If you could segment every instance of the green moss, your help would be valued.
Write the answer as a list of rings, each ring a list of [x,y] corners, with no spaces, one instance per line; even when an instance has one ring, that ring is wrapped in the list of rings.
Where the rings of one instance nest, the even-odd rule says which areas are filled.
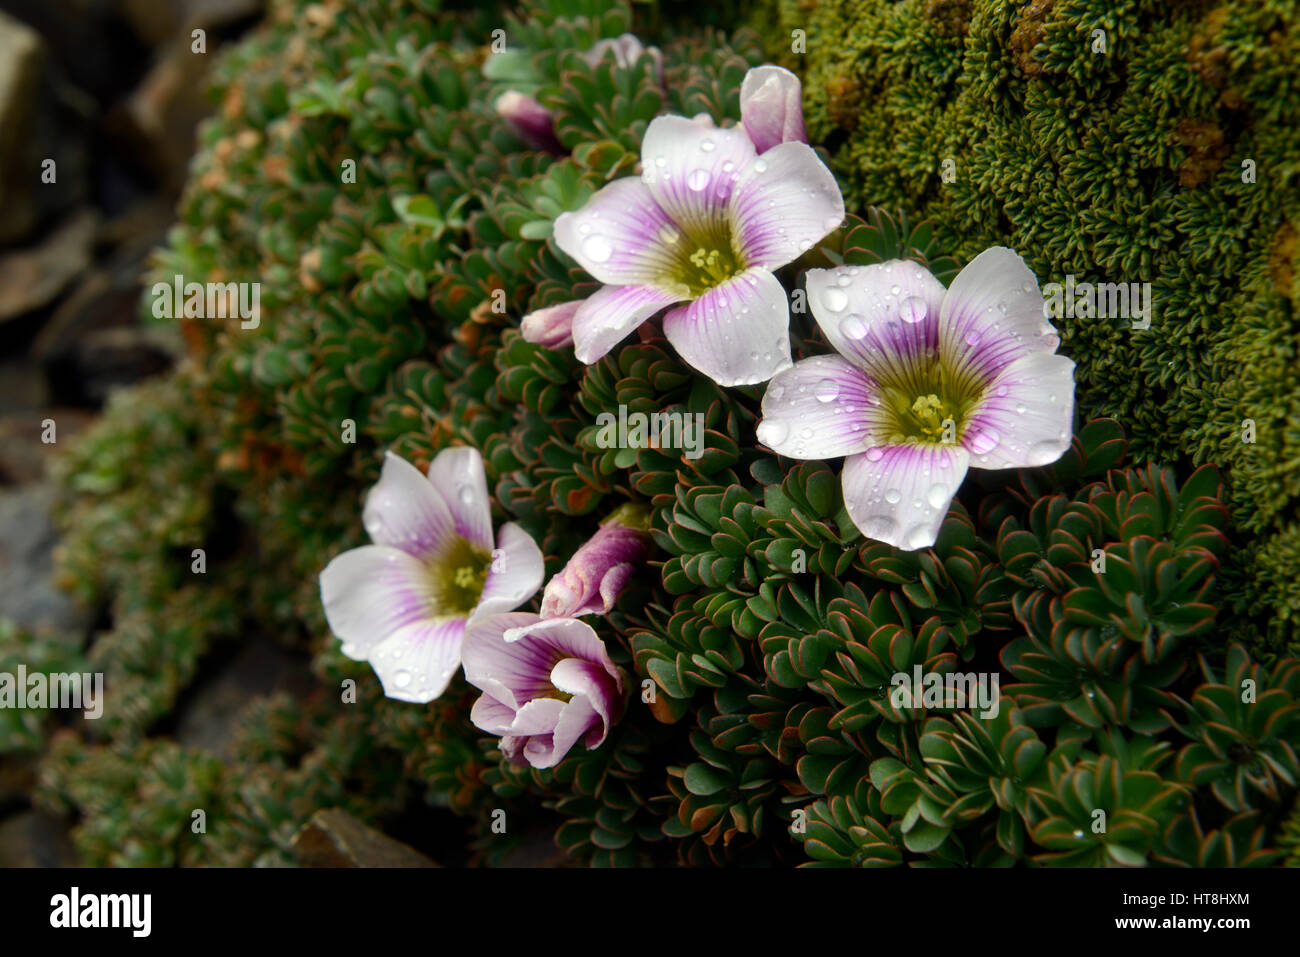
[[[1265,652],[1300,646],[1300,585],[1295,552],[1300,484],[1296,357],[1300,350],[1296,274],[1300,132],[1300,12],[1292,1],[1234,4],[1045,0],[1008,4],[991,0],[837,0],[808,4],[791,1],[766,5],[754,14],[771,56],[802,73],[809,137],[826,144],[850,209],[870,204],[903,208],[932,220],[948,249],[966,261],[988,245],[1006,244],[1023,254],[1042,282],[1151,282],[1155,316],[1145,332],[1120,319],[1061,319],[1062,349],[1076,361],[1082,413],[1111,415],[1123,422],[1137,453],[1190,464],[1217,463],[1225,469],[1235,528],[1226,599],[1238,612],[1232,631]],[[791,54],[791,30],[805,30],[807,55]],[[1242,441],[1245,419],[1254,422],[1254,443]],[[1104,31],[1105,52],[1096,52],[1095,30]]]

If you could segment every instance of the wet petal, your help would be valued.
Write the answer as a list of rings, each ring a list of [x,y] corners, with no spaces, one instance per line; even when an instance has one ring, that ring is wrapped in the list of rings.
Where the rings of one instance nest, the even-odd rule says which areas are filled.
[[[649,187],[635,177],[624,177],[608,184],[591,197],[580,210],[561,214],[554,223],[554,237],[558,246],[600,282],[615,285],[653,284],[671,272],[679,256],[680,231],[654,200]]]
[[[428,702],[440,696],[450,682],[461,662],[461,647],[466,624],[463,618],[450,620],[413,622],[397,630],[373,649],[368,660],[380,679],[387,697],[418,703]]]
[[[944,363],[957,374],[965,389],[977,388],[988,383],[1012,362],[1027,354],[1053,352],[1059,344],[1059,338],[1045,316],[1044,301],[1035,276],[1018,254],[1004,247],[993,247],[981,253],[958,274],[944,300],[940,314],[939,345]]]
[[[499,528],[497,546],[493,552],[480,600],[471,616],[473,622],[484,617],[514,610],[534,596],[541,585],[544,575],[544,560],[539,548],[531,536],[515,523],[506,523]]]
[[[491,550],[493,546],[490,502],[481,454],[477,449],[470,447],[453,447],[438,451],[428,470],[428,480],[442,496],[452,517],[457,534],[483,549]]]
[[[742,83],[740,98],[742,124],[760,154],[781,143],[791,141],[807,143],[802,110],[801,82],[795,74],[779,66],[765,65],[749,70]]]
[[[344,552],[330,561],[320,575],[320,586],[323,609],[331,630],[342,642],[342,653],[355,660],[366,660],[370,651],[381,641],[401,628],[426,619],[433,613],[431,582],[425,563],[402,551],[388,546],[365,546]]]
[[[875,388],[867,376],[843,357],[833,355],[802,359],[792,367],[776,374],[768,385],[762,401],[762,418],[755,431],[759,441],[780,454],[799,459],[825,459],[857,453],[882,440],[883,424]]]
[[[363,523],[372,540],[377,544],[395,547],[422,559],[434,556],[453,540],[455,533],[455,524],[446,502],[427,477],[414,466],[389,451],[385,456],[380,478],[367,495],[363,512]]]
[[[845,215],[843,199],[833,174],[820,160],[812,149],[803,143],[784,143],[770,149],[744,170],[732,196],[731,213],[736,245],[748,265],[774,269],[793,261],[840,225]]]
[[[810,269],[805,275],[809,304],[815,319],[833,348],[875,379],[892,383],[913,375],[920,377],[931,361],[937,348],[939,316],[945,293],[943,285],[923,267],[914,262],[897,260],[868,266],[843,266],[832,269]]]
[[[933,545],[953,497],[966,474],[969,459],[966,451],[959,446],[897,445],[882,448],[846,458],[841,481],[848,513],[857,527],[868,537],[910,551]]]
[[[961,443],[970,453],[970,465],[975,468],[994,469],[1045,465],[1055,461],[1071,446],[1074,394],[1074,361],[1059,354],[1036,352],[1019,358],[1003,370],[989,387],[983,400],[972,412],[962,429]]]
[[[729,200],[742,172],[755,156],[755,147],[741,128],[720,129],[707,120],[692,120],[672,115],[655,118],[648,126],[642,146],[642,179],[665,214],[695,242],[706,243],[729,228]]]
[[[681,300],[682,295],[664,291],[654,286],[604,286],[588,298],[575,313],[572,330],[576,358],[587,364],[594,363],[608,353],[618,342],[661,309]]]
[[[688,305],[669,312],[662,321],[665,335],[686,362],[721,385],[733,386],[763,382],[791,364],[789,341],[789,313],[785,290],[773,274],[763,269],[751,269],[712,289]]]

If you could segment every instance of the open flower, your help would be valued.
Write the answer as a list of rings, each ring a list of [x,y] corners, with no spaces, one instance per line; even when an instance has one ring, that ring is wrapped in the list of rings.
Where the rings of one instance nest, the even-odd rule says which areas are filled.
[[[548,582],[543,592],[540,612],[545,618],[574,617],[589,614],[606,614],[613,606],[623,587],[649,552],[650,538],[644,529],[624,524],[625,514],[617,513],[577,550],[563,569]]]
[[[374,544],[346,551],[333,559],[319,575],[325,617],[348,658],[370,661],[388,697],[424,703],[442,694],[460,664],[462,641],[467,623],[492,614],[513,610],[535,594],[543,578],[543,557],[533,539],[513,522],[503,525],[494,539],[486,479],[480,454],[473,448],[450,448],[437,454],[426,475],[390,451],[386,456],[379,482],[369,491],[363,511],[363,522]]]
[[[686,302],[663,317],[664,334],[687,363],[724,386],[762,382],[790,364],[788,300],[773,271],[798,257],[840,224],[844,215],[843,199],[832,174],[806,143],[783,142],[759,154],[744,128],[719,128],[705,115],[695,120],[667,114],[651,121],[642,144],[642,176],[616,180],[598,191],[582,209],[559,216],[553,231],[558,246],[604,285],[580,305],[573,317],[572,335],[578,359],[594,363],[637,326],[665,307]]]
[[[593,628],[573,618],[543,619],[531,613],[498,614],[472,623],[466,633],[463,653],[466,680],[484,692],[471,709],[471,721],[480,729],[502,737],[500,749],[513,763],[548,769],[558,763],[579,740],[590,750],[602,744],[611,725],[621,717],[623,703],[621,675]]]
[[[743,79],[740,97],[742,124],[760,154],[783,142],[807,142],[801,103],[801,83],[794,73],[778,66],[768,65],[751,69]]]
[[[1037,280],[1019,255],[998,246],[982,252],[957,276],[949,290],[919,264],[907,260],[807,272],[807,287],[812,314],[837,354],[804,359],[772,380],[763,399],[757,438],[776,452],[801,460],[846,456],[841,482],[848,514],[864,535],[911,551],[931,545],[968,467],[998,469],[1045,465],[1059,458],[1071,444],[1074,362],[1055,351],[1060,342],[1046,316]]]

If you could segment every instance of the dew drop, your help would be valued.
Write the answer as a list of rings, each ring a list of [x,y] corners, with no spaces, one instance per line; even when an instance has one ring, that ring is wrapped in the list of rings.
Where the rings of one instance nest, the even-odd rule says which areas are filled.
[[[592,262],[601,263],[608,261],[613,253],[613,248],[609,241],[600,235],[590,235],[583,240],[582,247],[584,253]]]
[[[900,304],[899,311],[900,318],[909,323],[918,323],[925,319],[927,312],[926,303],[918,297],[910,296],[903,299]]]
[[[948,503],[950,498],[950,493],[948,487],[942,484],[936,483],[930,487],[926,495],[926,499],[930,506],[936,509],[946,509]]]
[[[789,430],[787,425],[779,420],[765,419],[757,425],[756,436],[758,440],[769,447],[774,448],[783,442],[788,435]]]
[[[835,380],[828,378],[822,380],[818,385],[815,393],[817,400],[823,403],[829,403],[834,401],[839,395],[839,385]]]
[[[863,338],[867,335],[867,327],[861,318],[855,315],[851,315],[846,319],[842,325],[842,330],[849,339],[859,340]]]
[[[841,289],[835,287],[831,287],[823,291],[822,296],[823,303],[827,309],[833,312],[840,312],[844,310],[848,303],[848,295]]]
[[[882,459],[885,451],[879,446],[873,446],[865,451],[866,458],[870,461],[878,461]]]
[[[897,504],[901,499],[901,493],[896,489],[891,489],[886,492],[884,497],[886,501],[891,504]]]
[[[970,448],[976,455],[985,455],[994,449],[998,444],[1000,437],[996,431],[985,426],[980,426],[970,438]]]
[[[766,172],[768,167],[766,161],[758,158],[753,165],[753,169],[759,174]]]
[[[714,150],[716,145],[711,139],[706,139],[700,143],[700,149],[706,152],[710,152]]]
[[[411,684],[412,676],[409,671],[403,669],[396,672],[393,679],[396,687],[401,688],[406,688]]]
[[[689,174],[687,181],[689,187],[697,192],[705,189],[709,182],[709,175],[708,170],[702,169],[696,169]]]

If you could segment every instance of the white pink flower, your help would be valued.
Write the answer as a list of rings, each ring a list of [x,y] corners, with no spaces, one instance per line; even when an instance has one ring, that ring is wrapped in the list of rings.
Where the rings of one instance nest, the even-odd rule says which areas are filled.
[[[768,65],[751,69],[743,79],[740,99],[742,124],[759,153],[763,153],[775,146],[785,142],[808,142],[804,125],[801,101],[801,84],[797,76],[790,71],[777,66]]]
[[[719,128],[705,115],[692,120],[668,114],[652,120],[642,143],[642,176],[616,180],[598,191],[582,209],[559,216],[553,231],[558,246],[604,286],[579,306],[571,319],[575,353],[581,361],[592,364],[644,321],[669,306],[675,306],[663,319],[664,334],[687,363],[724,386],[763,382],[790,364],[788,300],[773,271],[795,260],[843,221],[844,203],[833,175],[805,142],[781,142],[760,153],[744,127]],[[766,95],[751,99],[751,111],[788,108]],[[787,121],[755,122],[756,126],[786,129]]]
[[[505,523],[494,537],[488,491],[482,460],[478,450],[460,447],[439,451],[426,475],[391,451],[386,456],[379,482],[367,493],[362,522],[374,543],[337,555],[320,574],[321,595],[326,619],[348,657],[370,662],[388,697],[424,703],[442,694],[460,664],[462,642],[467,624],[487,616],[515,609],[536,594],[543,577],[543,558],[534,540],[515,523]]]
[[[466,680],[484,692],[471,709],[471,720],[478,728],[501,737],[500,751],[514,763],[547,769],[559,763],[574,745],[581,742],[589,749],[599,746],[623,711],[622,677],[595,631],[583,622],[570,618],[545,619],[529,613],[499,614],[473,622],[466,631],[463,653]]]
[[[799,459],[845,458],[841,484],[849,517],[866,536],[912,551],[933,544],[951,501],[969,468],[1000,469],[1045,465],[1058,459],[1071,445],[1075,363],[1055,352],[1060,340],[1045,317],[1044,302],[1035,277],[1018,254],[997,246],[977,255],[947,289],[923,267],[908,260],[807,272],[808,301],[820,329],[837,354],[804,359],[772,380],[764,397],[757,439],[780,454]]]
[[[546,618],[573,617],[589,614],[606,614],[613,606],[621,590],[648,554],[650,541],[646,532],[614,520],[603,524],[591,538],[578,549],[563,569],[546,584],[541,603],[541,615]]]

